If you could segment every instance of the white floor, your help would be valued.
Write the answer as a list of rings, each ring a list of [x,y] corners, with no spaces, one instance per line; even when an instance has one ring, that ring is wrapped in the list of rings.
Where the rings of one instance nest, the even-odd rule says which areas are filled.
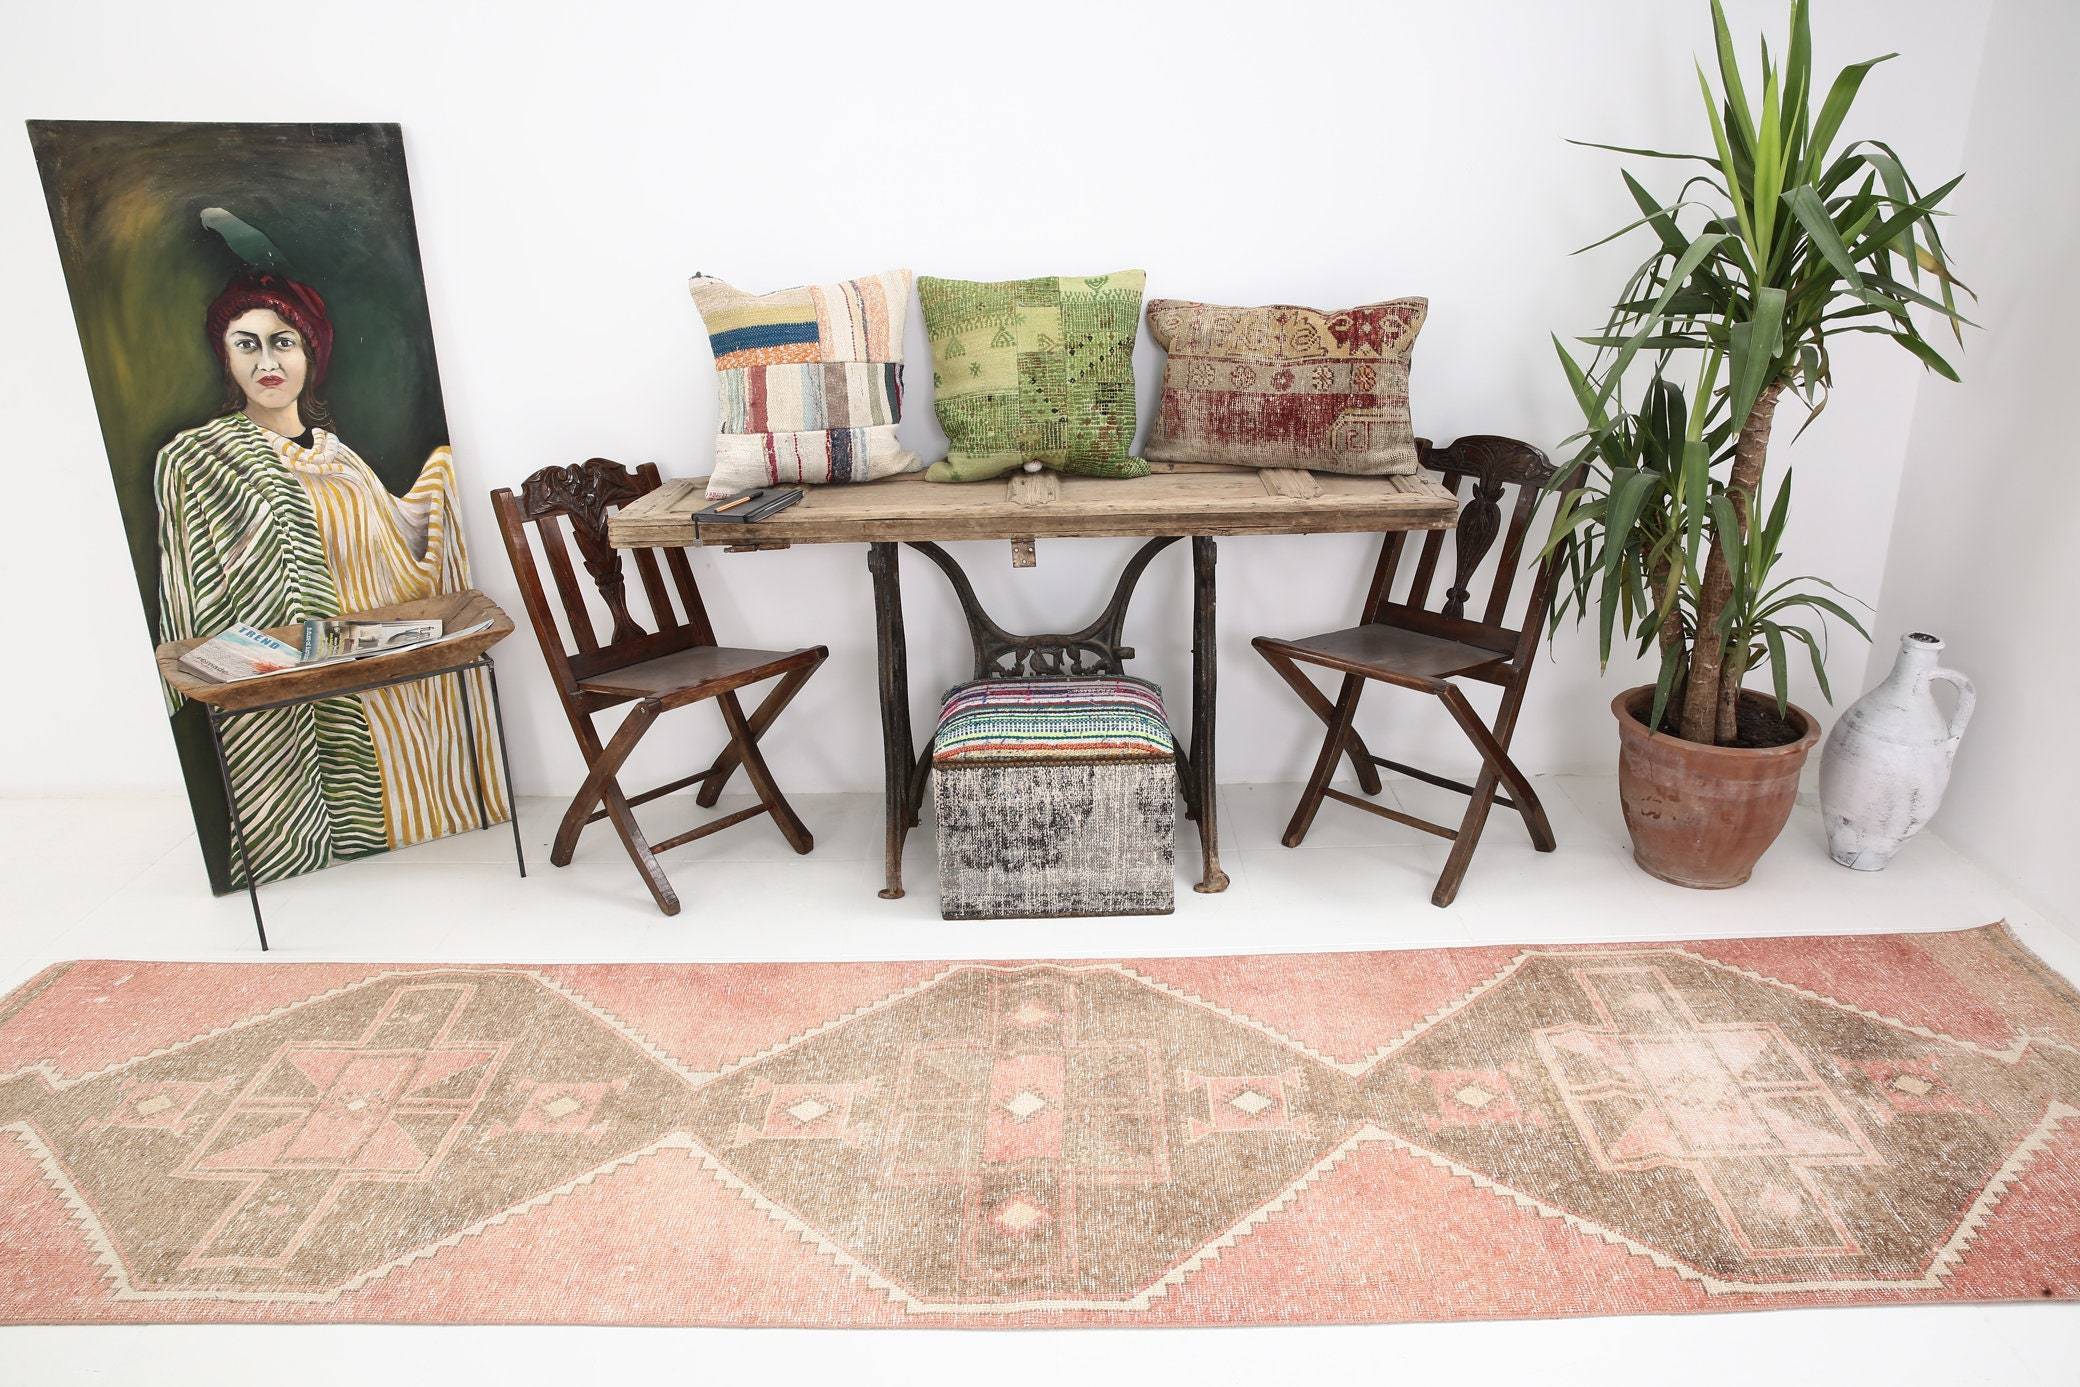
[[[1631,866],[1610,779],[1554,777],[1540,783],[1562,850],[1537,856],[1510,813],[1498,810],[1456,905],[1441,912],[1427,903],[1445,843],[1330,803],[1301,850],[1277,844],[1297,786],[1229,786],[1222,791],[1222,859],[1234,882],[1223,896],[1199,896],[1182,885],[1170,918],[958,924],[938,920],[929,827],[911,839],[906,900],[882,902],[878,796],[797,796],[795,804],[818,837],[814,856],[799,860],[758,820],[668,854],[665,864],[688,907],[676,920],[658,916],[613,837],[597,826],[568,870],[547,864],[557,804],[522,801],[530,876],[515,875],[509,833],[472,834],[262,889],[275,959],[423,961],[701,960],[1198,954],[1959,928],[2006,917],[2034,950],[2069,976],[2080,977],[2080,939],[1933,836],[1923,836],[1882,875],[1852,874],[1827,860],[1815,811],[1805,804],[1750,883],[1736,892],[1697,893],[1657,883]],[[2080,1383],[2080,1306],[2021,1305],[1781,1311],[1731,1315],[1367,1327],[1053,1332],[666,1330],[170,1326],[0,1329],[0,1384],[437,1381],[620,1383],[632,1380],[879,1383],[1120,1381],[1265,1384],[1325,1379],[1539,1383]],[[0,801],[0,990],[51,962],[78,957],[257,958],[245,897],[209,897],[182,800]],[[1389,789],[1412,812],[1444,817],[1457,797],[1402,780]],[[647,808],[660,837],[698,812],[674,799]],[[1196,846],[1179,835],[1180,876],[1196,875]]]

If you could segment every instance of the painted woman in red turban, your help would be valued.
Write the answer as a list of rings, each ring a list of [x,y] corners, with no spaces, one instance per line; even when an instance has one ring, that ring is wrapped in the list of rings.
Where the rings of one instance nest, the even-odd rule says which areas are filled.
[[[469,581],[449,449],[436,448],[410,490],[400,498],[336,435],[321,393],[331,362],[335,335],[323,297],[313,288],[277,272],[249,266],[235,274],[205,313],[203,329],[225,378],[225,414],[174,437],[158,454],[155,487],[160,513],[161,641],[216,635],[238,621],[266,628],[354,612],[463,589]],[[476,756],[494,818],[508,812],[497,756],[480,731],[477,746],[465,746],[460,690],[443,678],[239,718],[223,726],[227,761],[247,813],[246,836],[257,880],[270,880],[478,825],[468,757]],[[490,729],[481,672],[471,673],[476,729]]]
[[[319,396],[331,359],[333,331],[322,297],[313,288],[272,272],[248,268],[235,275],[207,310],[204,334],[225,370],[227,408],[242,411],[256,423],[283,437],[299,438],[312,427],[332,422]]]

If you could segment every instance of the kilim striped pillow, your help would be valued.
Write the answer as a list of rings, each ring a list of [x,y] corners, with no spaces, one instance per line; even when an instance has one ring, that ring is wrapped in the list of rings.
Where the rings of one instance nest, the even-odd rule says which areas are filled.
[[[752,295],[710,276],[696,275],[689,286],[709,335],[717,369],[720,405],[718,438],[707,497],[720,498],[760,486],[871,480],[918,469],[922,460],[902,448],[895,437],[902,406],[903,345],[911,283],[908,269],[865,278]]]
[[[947,693],[933,746],[934,765],[1042,761],[1168,759],[1175,756],[1175,742],[1165,716],[1159,688],[1144,681],[1123,676],[1070,679],[994,679],[959,685]]]

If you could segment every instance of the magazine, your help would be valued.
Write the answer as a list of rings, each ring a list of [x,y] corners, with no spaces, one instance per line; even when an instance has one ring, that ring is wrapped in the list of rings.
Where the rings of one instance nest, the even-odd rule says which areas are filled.
[[[303,663],[301,651],[251,625],[239,622],[226,631],[186,652],[176,661],[180,669],[201,679],[216,682],[232,682],[281,672],[298,667]]]
[[[334,619],[306,619],[303,624],[301,657],[305,664],[344,658],[357,658],[432,642],[442,638],[443,622],[437,619],[375,621]]]
[[[366,658],[473,635],[491,627],[489,618],[448,632],[440,619],[389,621],[360,621],[336,619],[305,619],[301,650],[243,622],[184,653],[176,663],[181,670],[209,682],[227,683]]]

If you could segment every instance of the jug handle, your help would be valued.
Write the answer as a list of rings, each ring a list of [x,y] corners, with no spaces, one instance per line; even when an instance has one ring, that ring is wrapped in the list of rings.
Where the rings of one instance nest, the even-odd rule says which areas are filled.
[[[1971,680],[1959,671],[1939,667],[1929,675],[1930,680],[1945,682],[1953,686],[1957,699],[1948,730],[1947,739],[1953,753],[1959,743],[1974,712],[1976,699],[1974,686]]]

